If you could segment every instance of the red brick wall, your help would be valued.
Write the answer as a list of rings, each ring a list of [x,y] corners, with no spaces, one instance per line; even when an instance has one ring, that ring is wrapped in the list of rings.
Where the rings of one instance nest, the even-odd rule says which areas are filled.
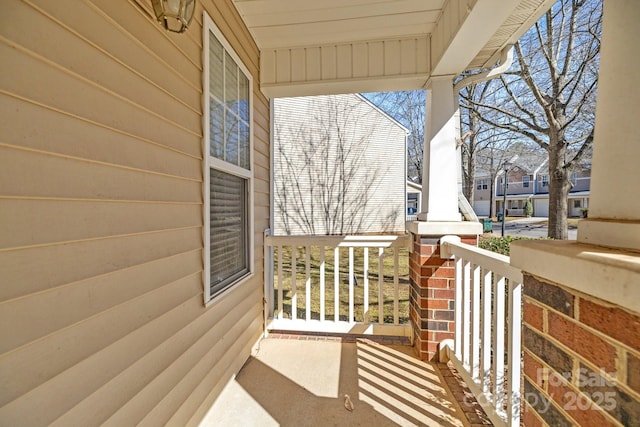
[[[414,337],[414,346],[419,357],[423,360],[433,360],[438,350],[438,344],[445,339],[453,339],[454,333],[455,261],[440,258],[439,236],[423,236],[413,235],[413,251],[410,257],[410,316]],[[477,245],[477,236],[461,236],[462,243]]]
[[[527,426],[549,425],[553,426],[572,425],[596,426],[619,425],[640,425],[640,313],[632,313],[619,307],[555,284],[545,282],[525,273],[524,284],[524,323],[523,327],[525,412],[523,418]]]

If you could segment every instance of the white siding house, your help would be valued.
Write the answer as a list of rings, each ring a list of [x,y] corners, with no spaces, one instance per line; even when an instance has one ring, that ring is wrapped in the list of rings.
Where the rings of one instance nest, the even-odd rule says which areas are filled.
[[[404,232],[406,209],[406,129],[360,95],[348,94],[313,97],[283,98],[274,100],[274,211],[275,234],[339,234]]]

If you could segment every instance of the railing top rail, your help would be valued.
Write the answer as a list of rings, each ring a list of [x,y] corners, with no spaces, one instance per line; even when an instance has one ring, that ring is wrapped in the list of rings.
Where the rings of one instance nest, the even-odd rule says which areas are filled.
[[[265,238],[265,244],[271,246],[283,245],[310,246],[347,247],[379,247],[383,248],[394,247],[407,247],[410,242],[410,238],[408,234],[402,235],[357,235],[335,236],[316,235],[294,236],[269,236]]]
[[[464,243],[452,241],[445,241],[440,245],[445,247],[447,253],[466,260],[474,264],[492,271],[496,274],[522,284],[523,278],[521,270],[510,265],[510,257],[499,254]]]

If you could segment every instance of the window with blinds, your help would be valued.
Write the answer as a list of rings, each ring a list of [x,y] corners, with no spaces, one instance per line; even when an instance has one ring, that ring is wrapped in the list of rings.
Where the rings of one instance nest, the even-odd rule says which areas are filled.
[[[204,81],[206,101],[205,122],[205,208],[205,264],[207,287],[205,294],[207,302],[251,273],[252,237],[250,217],[252,202],[251,182],[253,177],[251,166],[251,94],[252,80],[251,75],[209,17],[205,15],[205,77]]]
[[[246,203],[247,195],[246,180],[211,168],[210,173],[210,218],[209,222],[210,230],[210,280],[211,296],[215,295],[221,291],[248,272],[247,235],[247,208]]]

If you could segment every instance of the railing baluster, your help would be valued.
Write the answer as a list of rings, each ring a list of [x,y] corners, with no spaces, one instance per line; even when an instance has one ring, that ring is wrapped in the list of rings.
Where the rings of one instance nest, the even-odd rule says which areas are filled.
[[[369,248],[365,247],[363,251],[363,322],[368,323],[369,321],[369,295],[368,272],[368,262]]]
[[[463,260],[456,255],[455,262],[455,313],[454,311],[455,323],[454,350],[456,359],[462,361],[462,346],[463,342],[462,335],[462,304],[463,294],[462,289],[463,279],[462,266]]]
[[[311,285],[310,262],[310,246],[306,245],[305,248],[305,299],[306,319],[308,322],[311,318]]]
[[[471,284],[470,281],[470,263],[466,258],[463,262],[463,282],[462,287],[463,291],[462,304],[463,302],[462,315],[462,360],[466,370],[469,370],[470,366],[470,362],[469,358],[470,354],[470,329],[471,324],[470,315]]]
[[[471,318],[472,320],[471,355],[471,359],[472,377],[475,381],[479,381],[480,357],[480,286],[480,266],[475,264],[473,265],[471,280],[472,286],[472,308],[471,306],[472,314]]]
[[[320,282],[320,321],[325,321],[325,246],[321,246],[320,249]]]
[[[339,302],[340,298],[339,279],[339,248],[337,245],[334,249],[334,321],[337,322],[339,321]]]
[[[508,302],[509,318],[508,355],[508,372],[509,384],[507,404],[507,417],[513,426],[520,426],[520,398],[521,364],[521,313],[522,291],[522,284],[509,279],[509,298]]]
[[[395,247],[394,250],[394,325],[399,325],[399,248]]]
[[[284,284],[283,275],[283,254],[282,245],[278,245],[278,267],[277,265],[278,271],[278,310],[277,319],[283,319],[283,282]]]
[[[292,289],[291,300],[291,319],[296,321],[297,317],[297,291],[296,286],[297,264],[297,247],[292,245],[291,252],[292,253],[291,258],[292,282],[291,285]]]
[[[493,344],[492,348],[493,352],[493,400],[496,411],[503,412],[504,394],[504,342],[505,310],[505,278],[499,275],[494,283],[493,329]]]
[[[348,279],[349,287],[349,297],[348,318],[348,322],[355,322],[354,313],[354,248],[349,246],[349,281]]]
[[[490,419],[497,425],[520,426],[521,402],[521,332],[522,272],[510,265],[508,257],[486,251],[470,245],[450,241],[442,244],[445,251],[455,257],[455,350],[451,357],[451,361],[476,397]],[[506,286],[510,287],[508,304],[505,304]],[[504,327],[508,318],[508,330]]]
[[[378,324],[384,324],[384,280],[384,248],[380,247],[378,251]]]
[[[481,364],[482,386],[482,391],[487,394],[490,393],[490,380],[491,358],[491,325],[492,321],[491,316],[492,297],[491,299],[492,285],[492,271],[483,269],[482,294],[482,330],[481,334],[482,350]]]

